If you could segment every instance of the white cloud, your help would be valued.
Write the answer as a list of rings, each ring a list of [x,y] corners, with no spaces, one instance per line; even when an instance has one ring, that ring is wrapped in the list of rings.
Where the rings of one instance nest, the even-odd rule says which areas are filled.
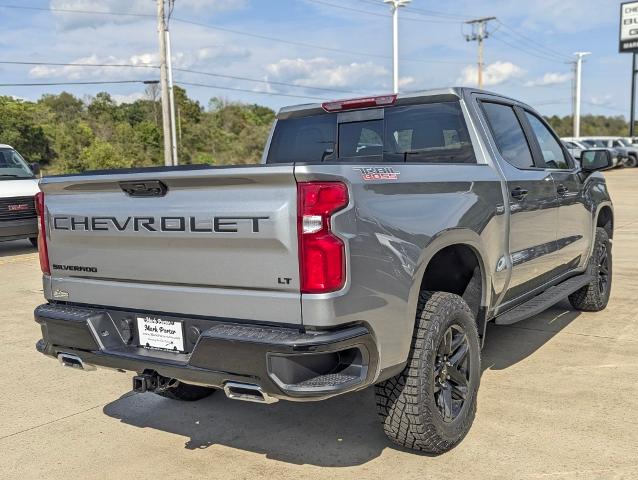
[[[55,66],[39,65],[30,69],[29,76],[33,78],[47,78],[52,77],[76,80],[86,78],[100,78],[120,76],[125,72],[128,78],[154,78],[158,76],[156,69],[150,68],[131,69],[126,67],[62,66]],[[218,46],[201,48],[193,51],[181,52],[172,52],[173,68],[184,68],[188,69],[199,68],[206,69],[212,61],[216,67],[227,66],[235,60],[250,57],[250,51],[237,47],[226,47]],[[159,53],[139,53],[128,57],[104,56],[92,55],[75,59],[68,63],[79,64],[96,64],[107,65],[112,64],[144,66],[143,65],[155,66],[159,64]]]
[[[128,24],[140,21],[144,15],[151,15],[147,20],[156,21],[152,17],[156,14],[155,1],[127,0],[50,0],[49,4],[51,8],[62,10],[73,10],[118,13],[127,13],[132,15],[77,14],[70,14],[63,12],[54,13],[59,27],[64,30],[71,30],[81,28],[97,28],[107,24]],[[244,8],[247,0],[181,0],[176,3],[176,15],[191,10],[200,13],[205,11],[209,13]]]
[[[368,61],[363,63],[355,62],[344,64],[339,64],[334,60],[322,57],[318,57],[308,60],[300,58],[294,59],[283,59],[266,67],[269,77],[273,80],[290,82],[304,87],[316,86],[326,88],[376,88],[385,86],[390,75],[386,68]]]
[[[129,94],[115,94],[111,95],[112,99],[114,100],[116,104],[126,104],[133,103],[138,100],[147,98],[147,95],[143,92],[136,92]]]
[[[412,85],[416,82],[415,78],[411,76],[407,76],[405,77],[400,77],[399,80],[399,86],[400,88],[404,88],[408,87]]]
[[[247,1],[245,0],[179,0],[178,4],[180,8],[184,8],[202,11],[202,10],[215,11],[221,11],[242,9],[246,7]]]
[[[495,86],[506,82],[512,79],[521,77],[524,73],[524,70],[518,66],[510,62],[505,62],[498,61],[489,64],[484,68],[483,75],[483,80],[484,86]],[[478,73],[477,67],[471,65],[464,68],[457,82],[462,85],[469,85],[473,86],[477,85]]]
[[[123,71],[127,71],[126,76],[138,78],[145,76],[152,78],[158,76],[154,69],[148,68],[133,69],[117,67],[89,67],[67,66],[53,66],[39,65],[30,69],[29,76],[33,78],[48,78],[53,77],[74,80],[89,78],[101,78],[117,76],[121,76]],[[76,59],[68,63],[81,64],[115,64],[152,65],[157,64],[158,58],[158,54],[145,53],[131,56],[127,58],[111,56],[107,56],[101,57],[95,54],[89,56]]]
[[[613,95],[609,94],[603,94],[605,95],[595,96],[591,96],[589,100],[589,103],[596,106],[604,107],[608,107],[613,106]]]
[[[560,51],[562,50],[561,45],[552,45],[548,38],[547,33],[564,32],[574,33],[582,31],[611,22],[618,22],[619,9],[618,3],[611,0],[539,0],[525,2],[508,0],[464,0],[455,4],[455,12],[463,12],[471,16],[496,15],[507,24],[518,29],[527,36]]]
[[[529,87],[546,86],[550,86],[564,83],[570,81],[573,76],[569,73],[546,72],[542,77],[532,80],[525,82],[524,86]]]

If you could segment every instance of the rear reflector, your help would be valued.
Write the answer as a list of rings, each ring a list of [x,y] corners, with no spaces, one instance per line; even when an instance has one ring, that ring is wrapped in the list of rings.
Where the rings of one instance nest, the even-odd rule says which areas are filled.
[[[50,266],[48,254],[48,248],[46,236],[46,226],[45,203],[44,192],[38,192],[35,196],[35,204],[38,217],[38,228],[39,232],[38,239],[38,247],[40,264],[43,274],[50,275]]]
[[[298,231],[301,289],[301,293],[326,293],[341,289],[345,283],[345,246],[342,240],[331,232],[331,216],[348,205],[348,191],[345,184],[338,182],[305,182],[298,184]]]
[[[328,112],[335,112],[356,109],[371,108],[392,105],[397,101],[397,94],[388,95],[345,100],[341,100],[323,103],[322,108]]]

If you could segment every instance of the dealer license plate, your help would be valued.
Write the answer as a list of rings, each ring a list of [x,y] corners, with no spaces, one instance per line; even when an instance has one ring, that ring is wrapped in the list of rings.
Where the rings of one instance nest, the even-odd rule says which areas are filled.
[[[184,352],[184,346],[182,322],[169,320],[165,320],[159,317],[143,316],[145,317],[137,317],[137,322],[140,346],[147,348],[152,349],[180,352]]]

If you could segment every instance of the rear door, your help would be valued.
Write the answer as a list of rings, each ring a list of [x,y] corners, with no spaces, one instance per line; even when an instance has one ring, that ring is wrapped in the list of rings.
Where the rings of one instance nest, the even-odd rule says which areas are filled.
[[[51,297],[71,302],[197,315],[291,323],[301,321],[296,216],[296,185],[292,166],[276,166],[199,169],[54,178],[47,179],[42,183],[48,215],[49,254],[52,271]]]
[[[538,155],[542,156],[547,168],[550,172],[555,184],[560,206],[558,215],[557,242],[557,254],[560,261],[559,273],[565,273],[577,267],[583,263],[587,256],[593,230],[592,225],[592,216],[587,207],[583,182],[573,160],[561,145],[558,139],[551,129],[539,116],[532,112],[525,111],[526,118],[534,134],[535,146]]]
[[[500,154],[500,163],[505,176],[510,197],[510,225],[509,248],[512,264],[512,273],[509,286],[504,301],[512,300],[544,284],[554,276],[559,265],[556,253],[557,248],[556,237],[558,218],[558,200],[555,183],[551,175],[538,163],[533,154],[531,139],[532,134],[527,126],[520,108],[507,103],[483,100],[482,107],[491,130],[494,141]]]

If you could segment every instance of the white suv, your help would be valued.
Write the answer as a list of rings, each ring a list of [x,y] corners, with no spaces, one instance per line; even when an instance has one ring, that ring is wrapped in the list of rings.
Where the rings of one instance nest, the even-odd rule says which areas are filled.
[[[0,241],[23,239],[28,238],[34,246],[37,246],[38,231],[34,197],[39,191],[37,175],[40,167],[36,164],[29,166],[17,151],[8,145],[0,144]]]

